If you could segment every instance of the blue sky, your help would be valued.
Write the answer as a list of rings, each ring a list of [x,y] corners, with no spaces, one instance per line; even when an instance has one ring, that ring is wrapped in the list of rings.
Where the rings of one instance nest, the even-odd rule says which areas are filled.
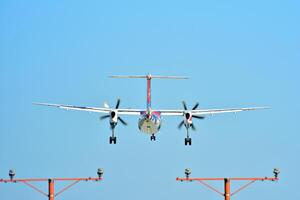
[[[64,199],[170,199],[195,198],[218,199],[223,198],[195,183],[180,183],[175,181],[176,176],[182,176],[186,167],[192,168],[192,177],[227,177],[272,176],[273,167],[279,167],[282,171],[280,183],[259,182],[237,195],[234,199],[299,199],[298,186],[300,161],[299,126],[300,97],[299,92],[300,18],[298,1],[112,1],[11,1],[1,0],[0,5],[0,73],[1,109],[0,122],[0,178],[7,178],[8,169],[15,168],[18,178],[39,177],[81,177],[96,175],[97,168],[101,167],[105,169],[104,181],[100,183],[82,183],[58,197]],[[219,115],[195,122],[198,131],[192,133],[193,143],[191,147],[184,146],[185,131],[176,129],[181,118],[165,117],[156,142],[151,142],[149,137],[139,132],[136,117],[124,117],[130,126],[124,127],[120,124],[116,129],[118,145],[108,145],[110,133],[108,122],[98,122],[99,115],[88,113],[33,106],[34,101],[92,106],[101,106],[105,100],[112,105],[121,97],[121,107],[142,108],[146,106],[146,82],[142,80],[115,80],[106,77],[115,74],[148,74],[160,75],[186,75],[190,80],[154,80],[152,86],[152,107],[159,109],[181,109],[181,101],[185,100],[191,108],[198,100],[201,108],[212,108],[258,106],[272,106],[270,110]],[[29,199],[40,199],[44,197],[21,184],[0,184],[0,200]],[[232,190],[242,183],[233,183]],[[57,191],[64,185],[57,184]],[[38,185],[45,190],[47,185]]]

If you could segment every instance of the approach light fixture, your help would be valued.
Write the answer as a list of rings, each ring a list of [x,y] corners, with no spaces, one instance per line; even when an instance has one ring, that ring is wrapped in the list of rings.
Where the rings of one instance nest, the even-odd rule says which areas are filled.
[[[9,174],[10,180],[14,180],[13,179],[15,175],[15,171],[13,170],[9,170]]]
[[[188,168],[186,168],[185,171],[186,178],[188,179],[190,174],[191,174],[191,170]]]
[[[99,178],[102,178],[104,172],[102,168],[98,168],[97,173]]]
[[[274,168],[273,173],[274,173],[274,177],[277,178],[278,178],[279,173],[280,175],[280,170],[278,168]]]

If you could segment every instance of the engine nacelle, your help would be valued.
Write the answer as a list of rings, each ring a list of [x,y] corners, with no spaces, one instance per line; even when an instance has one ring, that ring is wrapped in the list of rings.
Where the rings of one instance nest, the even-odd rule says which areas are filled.
[[[115,123],[115,125],[118,121],[118,115],[117,111],[112,110],[110,113],[110,123]]]
[[[192,116],[191,112],[188,112],[184,113],[184,122],[186,126],[188,126],[192,124]]]

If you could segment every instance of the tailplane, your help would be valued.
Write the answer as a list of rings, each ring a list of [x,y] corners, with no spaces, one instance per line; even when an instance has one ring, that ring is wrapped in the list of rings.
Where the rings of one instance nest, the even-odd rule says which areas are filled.
[[[149,74],[147,75],[118,75],[108,76],[111,78],[143,78],[150,79],[154,78],[161,79],[188,79],[188,77],[182,76],[154,76]]]
[[[155,78],[156,79],[188,79],[188,77],[182,76],[153,76],[150,74],[146,75],[118,75],[108,76],[111,78],[143,78],[147,79],[147,110],[150,114],[151,108],[151,79]]]

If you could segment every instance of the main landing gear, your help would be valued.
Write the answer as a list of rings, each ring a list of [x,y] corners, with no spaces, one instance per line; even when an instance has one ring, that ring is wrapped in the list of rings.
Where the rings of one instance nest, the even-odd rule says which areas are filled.
[[[116,127],[112,127],[112,136],[109,137],[109,144],[116,144],[117,140],[117,138],[114,133],[114,128]]]
[[[112,136],[109,138],[109,143],[112,144],[116,144],[117,138]]]
[[[192,140],[189,136],[189,130],[187,127],[186,131],[187,129],[187,137],[185,139],[185,145],[190,145],[191,147],[192,141]]]
[[[155,142],[156,138],[154,134],[150,136],[150,140],[152,141],[153,139]]]
[[[192,143],[192,139],[188,137],[186,138],[185,139],[185,145],[191,145]]]

